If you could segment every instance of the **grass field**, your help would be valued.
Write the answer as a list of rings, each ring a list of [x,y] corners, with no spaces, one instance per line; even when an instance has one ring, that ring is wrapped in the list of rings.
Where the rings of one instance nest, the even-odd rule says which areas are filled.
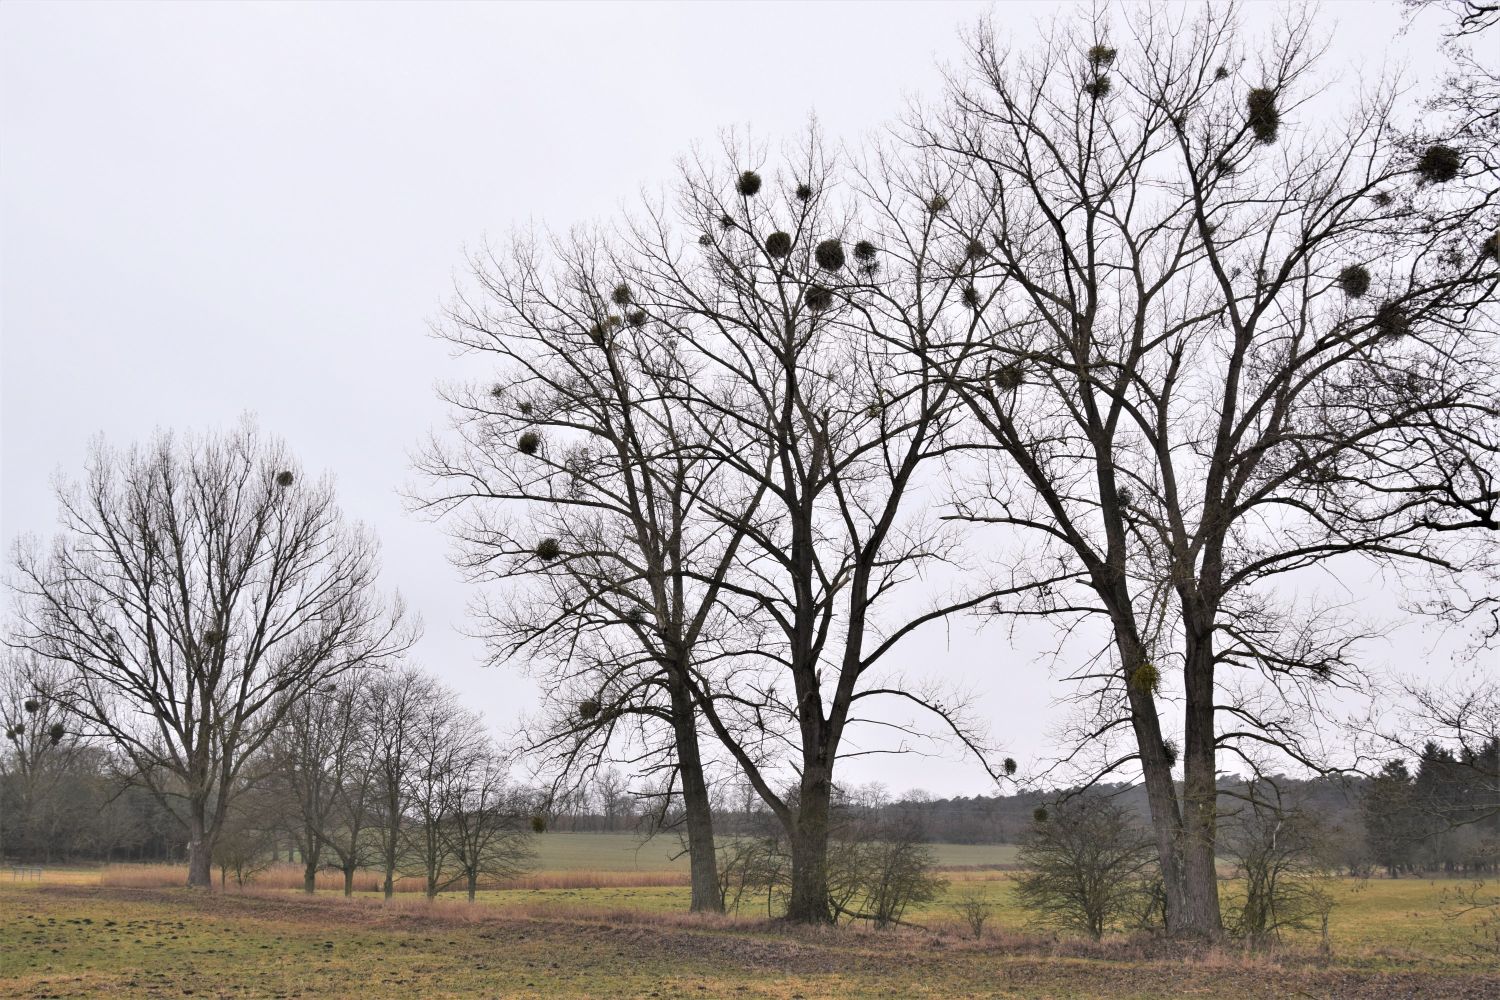
[[[1500,972],[1469,951],[1475,922],[1445,918],[1442,894],[1454,884],[1416,879],[1342,882],[1331,924],[1332,956],[1319,956],[1312,934],[1267,953],[1249,954],[1231,946],[1195,951],[1165,942],[1120,937],[1097,945],[1037,928],[1015,901],[1010,873],[974,866],[1007,864],[1006,848],[943,848],[939,857],[953,869],[944,899],[909,916],[924,928],[897,931],[789,929],[765,922],[764,911],[714,919],[688,917],[680,867],[666,844],[641,847],[626,836],[551,834],[539,839],[545,877],[589,873],[657,884],[572,888],[521,888],[489,892],[473,907],[456,899],[428,903],[408,892],[389,904],[369,893],[348,901],[333,893],[310,897],[270,884],[212,895],[146,885],[102,884],[126,869],[49,869],[40,882],[13,881],[0,871],[0,996],[9,997],[579,997],[945,997],[1500,997]],[[978,942],[961,934],[953,903],[973,894],[993,903],[990,927]],[[177,869],[157,870],[151,879],[178,878]]]

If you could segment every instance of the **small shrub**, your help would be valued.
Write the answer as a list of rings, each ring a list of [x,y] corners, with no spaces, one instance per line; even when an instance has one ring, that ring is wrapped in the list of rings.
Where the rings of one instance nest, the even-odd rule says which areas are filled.
[[[1250,91],[1247,100],[1248,124],[1256,140],[1264,144],[1269,144],[1276,141],[1279,129],[1279,111],[1277,107],[1275,91],[1269,88],[1255,88]]]
[[[1084,92],[1090,99],[1097,102],[1107,96],[1112,91],[1112,83],[1108,75],[1100,74],[1087,82],[1084,86]]]
[[[540,541],[535,550],[535,554],[544,561],[552,561],[560,557],[561,551],[559,542],[554,538],[549,537]]]
[[[276,482],[278,486],[283,488],[290,487],[294,481],[294,474],[288,470],[283,470],[276,475]]]
[[[829,271],[839,271],[845,264],[845,254],[842,243],[837,239],[826,239],[816,245],[814,254],[817,264],[822,268]]]
[[[995,907],[975,891],[970,890],[955,906],[960,918],[968,929],[971,938],[977,940],[983,936],[984,928]]]
[[[791,254],[793,245],[791,236],[784,232],[779,231],[771,233],[766,239],[765,246],[767,254],[774,258],[784,258]]]
[[[1456,149],[1445,145],[1437,144],[1427,148],[1418,162],[1417,170],[1424,182],[1431,184],[1439,184],[1451,181],[1457,177],[1462,165],[1462,157]]]
[[[762,185],[761,177],[754,170],[745,170],[740,176],[737,182],[737,191],[744,197],[753,197],[758,193]]]
[[[1022,904],[1040,913],[1060,927],[1085,932],[1096,940],[1109,930],[1126,922],[1139,908],[1140,896],[1150,879],[1154,855],[1148,835],[1139,829],[1125,808],[1110,798],[1084,794],[1060,806],[1056,822],[1037,821],[1026,834],[1017,858],[1025,870],[1016,880],[1017,894]]]
[[[538,834],[545,833],[547,829],[547,822],[546,817],[540,814],[535,814],[531,817],[530,826],[533,832]]]
[[[1370,284],[1370,275],[1367,269],[1361,265],[1349,265],[1341,270],[1338,279],[1339,285],[1347,296],[1351,298],[1360,298],[1368,291]]]
[[[1377,309],[1373,320],[1375,328],[1381,336],[1394,339],[1398,339],[1407,335],[1410,331],[1410,322],[1405,310],[1396,302],[1386,302]]]
[[[825,311],[833,305],[833,296],[831,290],[824,286],[815,284],[808,287],[804,293],[803,299],[806,306],[815,313]]]
[[[1088,51],[1088,57],[1090,64],[1096,68],[1112,65],[1118,53],[1115,48],[1101,43],[1092,46]]]
[[[1032,815],[1034,823],[1039,824],[1046,824],[1049,820],[1049,810],[1044,806],[1038,806],[1033,811]]]
[[[527,431],[520,436],[517,443],[517,448],[522,454],[530,456],[534,455],[538,452],[541,441],[540,435],[532,431]]]

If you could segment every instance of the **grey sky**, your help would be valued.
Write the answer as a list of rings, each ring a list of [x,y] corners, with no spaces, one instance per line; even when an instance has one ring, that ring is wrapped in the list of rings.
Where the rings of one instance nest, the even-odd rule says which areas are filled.
[[[399,495],[412,445],[443,418],[433,382],[469,374],[426,334],[467,246],[533,220],[557,227],[608,218],[646,188],[671,180],[674,158],[732,125],[772,142],[796,135],[815,112],[830,139],[853,141],[895,116],[908,96],[938,92],[937,61],[959,58],[957,30],[989,8],[984,3],[435,5],[11,4],[0,6],[0,356],[3,373],[0,533],[7,548],[18,534],[52,530],[51,475],[79,473],[90,436],[102,430],[117,444],[147,437],[155,427],[225,427],[246,410],[290,443],[309,468],[335,472],[343,505],[382,536],[387,583],[403,590],[428,625],[417,657],[502,727],[532,702],[532,687],[513,672],[480,670],[478,644],[457,634],[469,593],[446,562],[442,530],[406,516]],[[1030,645],[1012,648],[999,628],[977,638],[957,623],[946,642],[938,630],[908,654],[914,663],[946,662],[983,694],[982,709],[1017,757],[1041,755],[1054,687]],[[1373,74],[1386,56],[1410,62],[1414,81],[1430,80],[1441,68],[1431,22],[1390,43],[1403,21],[1395,2],[1327,4],[1331,64]],[[949,793],[985,790],[978,770],[956,764],[887,761],[856,766],[852,776]],[[1054,4],[999,5],[998,22],[1025,37]],[[1269,27],[1275,6],[1251,4],[1247,21]]]

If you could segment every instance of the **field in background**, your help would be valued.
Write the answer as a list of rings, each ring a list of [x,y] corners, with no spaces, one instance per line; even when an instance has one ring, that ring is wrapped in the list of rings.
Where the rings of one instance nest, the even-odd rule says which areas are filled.
[[[500,888],[507,890],[557,890],[687,886],[688,863],[675,837],[661,836],[645,840],[626,833],[547,833],[534,838],[538,866],[534,873],[511,880]],[[186,865],[144,864],[113,864],[94,869],[53,869],[48,872],[75,883],[134,888],[172,888],[186,883]],[[1015,862],[1015,845],[972,845],[932,844],[940,868],[951,871],[1003,868]],[[255,888],[300,890],[304,884],[301,865],[282,862],[254,876]],[[355,875],[354,888],[358,894],[380,893],[383,878],[379,872],[363,870]],[[318,891],[342,892],[343,873],[324,869],[317,876]],[[398,879],[396,890],[402,893],[420,893],[423,887],[419,879]]]

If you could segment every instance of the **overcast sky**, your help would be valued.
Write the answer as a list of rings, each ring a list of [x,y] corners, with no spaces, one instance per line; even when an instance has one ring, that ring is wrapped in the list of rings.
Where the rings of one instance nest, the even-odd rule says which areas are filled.
[[[469,593],[448,563],[442,529],[405,515],[398,489],[409,478],[409,451],[444,415],[433,391],[437,379],[474,376],[427,335],[468,247],[534,221],[556,227],[609,219],[646,189],[670,182],[675,158],[730,125],[771,141],[795,136],[815,113],[831,140],[853,142],[893,118],[911,96],[937,94],[940,62],[959,59],[958,29],[989,10],[987,3],[560,4],[6,4],[0,5],[0,447],[0,537],[52,530],[51,478],[78,475],[93,434],[124,445],[159,428],[224,428],[248,411],[292,446],[309,468],[334,472],[344,507],[382,537],[387,585],[399,587],[427,622],[417,657],[502,729],[533,702],[533,687],[515,671],[480,669],[478,643],[459,634]],[[999,737],[1022,760],[1045,755],[1050,700],[1059,693],[1035,644],[1012,647],[999,628],[976,637],[963,623],[909,648],[907,658],[972,682]],[[1403,23],[1398,3],[1326,4],[1331,63],[1355,76],[1405,66],[1418,86],[1442,70],[1431,22],[1392,42]],[[947,793],[986,791],[978,769],[958,762],[888,761],[854,766],[848,776]],[[1010,3],[995,8],[999,25],[1023,38],[1060,5]],[[1372,653],[1409,667],[1420,638]],[[1276,6],[1251,4],[1248,23],[1267,29]]]

